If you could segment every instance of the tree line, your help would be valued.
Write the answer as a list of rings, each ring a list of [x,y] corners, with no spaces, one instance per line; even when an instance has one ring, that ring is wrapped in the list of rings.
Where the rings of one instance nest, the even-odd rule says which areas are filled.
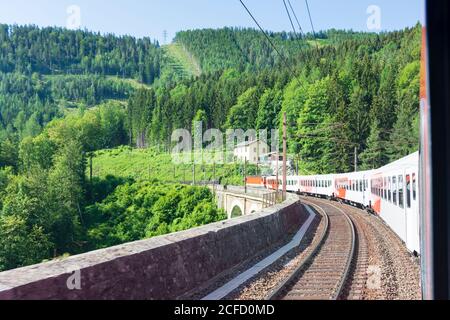
[[[232,39],[242,38],[247,47],[257,52],[266,46],[265,40],[256,31],[233,29],[189,31],[178,34],[176,39],[195,52],[200,51],[202,70],[219,70],[204,73],[201,77],[173,83],[146,91],[138,92],[128,101],[128,119],[133,142],[139,147],[157,144],[169,144],[172,130],[180,128],[192,129],[192,121],[199,111],[205,112],[205,128],[273,129],[281,127],[283,113],[288,114],[288,144],[290,153],[300,158],[305,172],[327,173],[332,172],[345,172],[354,168],[354,153],[358,153],[358,163],[363,169],[375,168],[406,155],[418,149],[420,53],[421,29],[419,25],[401,31],[377,34],[330,31],[321,35],[324,40],[331,39],[329,44],[297,48],[291,55],[289,64],[267,60],[267,55],[223,49]],[[255,60],[243,62],[249,56],[263,59],[261,65]],[[245,65],[268,66],[259,70],[253,70]],[[296,42],[287,37],[286,43]],[[292,48],[287,44],[283,49]]]
[[[163,184],[157,181],[137,181],[131,178],[120,177],[120,173],[102,178],[94,178],[89,175],[89,163],[94,151],[127,144],[126,111],[120,103],[109,102],[94,110],[84,111],[51,121],[39,135],[24,137],[16,147],[7,140],[2,141],[0,159],[0,271],[21,267],[69,254],[75,254],[181,230],[225,219],[224,212],[217,208],[212,194],[207,188]]]
[[[42,74],[83,74],[112,75],[124,78],[132,78],[144,83],[150,84],[159,77],[160,69],[161,51],[157,42],[147,38],[137,39],[130,36],[123,36],[119,37],[112,34],[103,35],[87,31],[79,30],[75,31],[53,27],[41,28],[32,25],[24,26],[0,24],[0,71],[7,73],[16,72],[30,75],[34,72]]]

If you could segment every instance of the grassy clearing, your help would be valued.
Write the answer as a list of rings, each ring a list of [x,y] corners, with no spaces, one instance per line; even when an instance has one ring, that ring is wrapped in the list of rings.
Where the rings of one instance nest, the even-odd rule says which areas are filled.
[[[157,179],[163,182],[185,182],[189,183],[193,181],[193,164],[174,164],[172,160],[172,155],[167,153],[160,153],[154,149],[133,149],[129,147],[120,147],[116,149],[97,151],[93,160],[93,177],[104,178],[109,175],[124,178],[131,178],[137,180]],[[243,164],[234,164],[216,165],[214,171],[214,165],[206,165],[196,164],[196,181],[207,181],[220,180],[222,184],[235,185],[242,185],[244,168]],[[256,174],[256,166],[248,166],[247,173],[250,175]]]
[[[176,73],[184,73],[184,76],[191,77],[197,77],[201,75],[201,69],[198,63],[193,56],[186,51],[182,45],[175,43],[168,45],[163,47],[166,55],[170,63],[169,63]]]

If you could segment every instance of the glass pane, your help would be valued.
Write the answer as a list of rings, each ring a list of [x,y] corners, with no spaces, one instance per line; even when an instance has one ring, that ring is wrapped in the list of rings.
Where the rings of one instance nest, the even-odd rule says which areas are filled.
[[[392,181],[393,187],[392,185],[393,195],[393,201],[394,205],[397,205],[397,182],[396,177],[392,177]]]
[[[404,208],[404,189],[403,180],[403,176],[399,175],[401,176],[398,176],[398,193],[399,197],[398,198],[399,202],[399,206],[402,208]]]
[[[392,188],[391,177],[389,177],[388,180],[388,201],[391,202],[392,202],[392,190],[391,192]]]
[[[411,184],[410,175],[407,175],[406,178],[406,198],[407,208],[411,208]]]

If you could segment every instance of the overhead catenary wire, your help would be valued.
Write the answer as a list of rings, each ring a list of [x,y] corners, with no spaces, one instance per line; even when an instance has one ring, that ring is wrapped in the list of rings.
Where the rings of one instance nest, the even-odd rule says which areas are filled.
[[[298,25],[299,30],[302,35],[304,35],[303,28],[302,28],[298,18],[292,5],[290,0],[288,0],[288,3],[291,10]]]
[[[294,25],[292,18],[286,3],[286,0],[283,0],[283,3],[287,14],[291,25],[295,36],[298,38],[297,32]]]
[[[313,37],[316,43],[317,49],[319,49],[318,43],[316,38],[316,34],[312,17],[311,12],[309,5],[308,0],[305,0],[305,2],[309,18],[313,34]]]
[[[239,0],[242,5],[253,20],[265,37],[272,47],[280,57],[286,64],[288,67],[286,58],[282,55],[278,49],[268,35],[266,31],[265,31],[257,20],[248,8],[243,1],[244,0]]]

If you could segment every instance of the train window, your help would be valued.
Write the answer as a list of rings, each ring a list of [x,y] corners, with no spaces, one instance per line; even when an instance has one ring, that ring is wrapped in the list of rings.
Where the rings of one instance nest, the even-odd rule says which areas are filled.
[[[383,193],[383,197],[386,201],[387,197],[387,190],[388,188],[387,179],[385,176],[384,181],[384,186]]]
[[[359,182],[357,179],[356,181],[355,185],[356,183],[355,190],[355,191],[359,191]]]
[[[406,202],[407,208],[411,208],[411,184],[410,175],[407,175],[406,178]]]
[[[381,177],[379,180],[379,194],[380,198],[383,198],[383,192],[384,194],[383,187],[384,189],[383,180]]]
[[[388,180],[388,201],[391,202],[392,202],[392,196],[391,189],[392,191],[391,181],[391,177],[389,177]]]
[[[393,177],[392,178],[393,197],[393,201],[394,205],[397,205],[397,181],[395,176]]]
[[[412,180],[412,188],[413,196],[413,200],[416,201],[417,192],[416,185],[416,177],[415,173],[413,173],[412,178],[413,182]]]
[[[403,177],[404,176],[400,175],[398,177],[398,202],[400,207],[403,208],[404,208],[404,192]]]
[[[359,183],[360,189],[361,193],[363,190],[363,182],[364,181],[360,180],[360,185]]]

